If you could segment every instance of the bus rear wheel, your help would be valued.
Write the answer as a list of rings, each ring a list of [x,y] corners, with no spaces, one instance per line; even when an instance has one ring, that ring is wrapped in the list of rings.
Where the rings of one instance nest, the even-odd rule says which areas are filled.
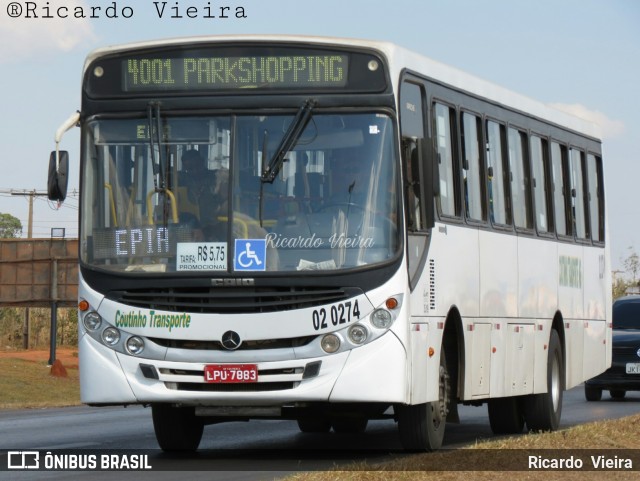
[[[198,447],[202,437],[204,426],[203,420],[195,416],[195,408],[191,407],[176,407],[165,404],[152,404],[152,416],[154,429],[157,441],[160,447],[163,451],[195,451]]]
[[[545,393],[527,395],[524,400],[524,415],[527,426],[530,431],[554,431],[559,427],[561,415],[564,384],[564,367],[563,356],[559,336],[556,330],[552,329],[549,341],[549,345],[547,365],[547,389]]]
[[[442,446],[444,436],[451,389],[449,377],[445,360],[445,355],[443,351],[440,357],[439,396],[437,401],[413,405],[396,405],[394,409],[397,419],[400,438],[404,449],[408,451],[435,451]]]

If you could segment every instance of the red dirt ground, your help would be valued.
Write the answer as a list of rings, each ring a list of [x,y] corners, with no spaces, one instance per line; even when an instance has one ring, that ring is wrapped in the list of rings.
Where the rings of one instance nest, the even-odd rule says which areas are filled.
[[[40,349],[36,350],[16,350],[0,351],[0,358],[7,358],[20,359],[35,362],[48,362],[50,355],[49,349],[44,350]],[[55,359],[60,360],[65,368],[78,369],[78,363],[77,348],[67,347],[57,347],[55,354]]]

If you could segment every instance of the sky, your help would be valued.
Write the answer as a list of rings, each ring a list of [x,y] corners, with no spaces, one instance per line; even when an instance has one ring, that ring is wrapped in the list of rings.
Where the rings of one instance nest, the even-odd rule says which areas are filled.
[[[602,131],[610,244],[614,271],[623,269],[622,261],[633,251],[640,252],[639,193],[640,151],[635,144],[640,134],[640,0],[317,0],[170,0],[165,2],[150,0],[0,0],[0,167],[0,213],[8,213],[20,219],[27,236],[29,196],[12,194],[45,192],[49,152],[54,149],[54,132],[74,112],[80,109],[80,86],[84,58],[94,48],[143,40],[198,35],[249,34],[297,34],[359,38],[390,41],[537,100],[574,113],[598,123]],[[50,237],[52,228],[65,228],[67,237],[77,237],[79,129],[67,132],[60,147],[71,154],[70,195],[60,206],[39,195],[34,198],[33,237]],[[227,7],[228,18],[220,18],[220,7]],[[84,14],[87,18],[73,18],[76,13]]]

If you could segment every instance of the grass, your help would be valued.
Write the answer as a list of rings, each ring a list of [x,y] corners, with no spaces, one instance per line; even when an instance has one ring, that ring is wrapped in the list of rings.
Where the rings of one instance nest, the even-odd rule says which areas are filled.
[[[15,409],[53,407],[80,405],[79,377],[77,368],[66,367],[68,376],[64,378],[50,376],[50,368],[45,361],[32,361],[15,358],[0,358],[0,409]]]
[[[554,432],[503,438],[479,443],[466,449],[403,456],[396,460],[379,464],[360,463],[353,466],[353,470],[346,471],[337,469],[329,472],[303,473],[287,477],[286,481],[386,481],[393,480],[406,481],[439,480],[449,481],[502,480],[565,481],[637,480],[640,467],[640,414],[618,419],[593,422]],[[567,458],[573,455],[584,460],[584,467],[590,466],[590,454],[624,458],[631,456],[633,463],[633,471],[613,470],[587,471],[527,471],[526,461],[511,463],[509,457],[526,460],[529,454],[541,454],[555,458]],[[481,470],[473,471],[452,470],[460,466],[461,459],[465,459],[464,466],[481,466]],[[502,471],[504,465],[518,465],[518,471]],[[442,471],[434,471],[434,466],[447,468]]]

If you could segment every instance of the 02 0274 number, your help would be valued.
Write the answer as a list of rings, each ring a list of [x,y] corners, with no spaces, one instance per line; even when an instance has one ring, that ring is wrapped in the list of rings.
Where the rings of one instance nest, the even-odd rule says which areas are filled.
[[[312,312],[312,321],[314,330],[318,331],[329,328],[331,326],[336,327],[340,325],[347,324],[355,320],[360,319],[360,311],[358,301],[354,300],[332,305],[331,307],[317,309]]]

